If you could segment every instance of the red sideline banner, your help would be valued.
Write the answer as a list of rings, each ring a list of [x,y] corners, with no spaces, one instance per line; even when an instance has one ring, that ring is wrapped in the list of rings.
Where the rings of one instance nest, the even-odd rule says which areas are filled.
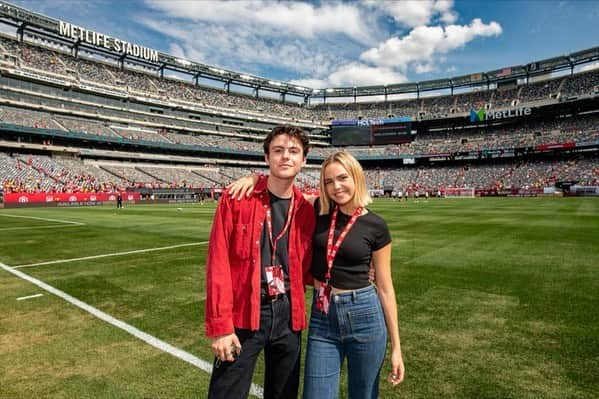
[[[117,192],[103,192],[99,193],[4,193],[4,204],[34,204],[47,203],[90,202],[117,201]],[[140,192],[122,192],[121,195],[123,201],[140,201]]]
[[[535,149],[538,151],[544,151],[553,149],[572,148],[576,147],[576,143],[574,142],[565,142],[567,143],[548,144],[544,144],[536,146]]]

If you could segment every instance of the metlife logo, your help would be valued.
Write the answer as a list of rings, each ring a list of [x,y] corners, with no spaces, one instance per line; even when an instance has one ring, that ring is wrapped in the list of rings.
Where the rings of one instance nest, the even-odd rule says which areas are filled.
[[[494,120],[511,118],[531,115],[532,111],[530,107],[521,107],[521,108],[498,111],[486,110],[482,109],[470,111],[470,122],[481,122],[489,120]]]

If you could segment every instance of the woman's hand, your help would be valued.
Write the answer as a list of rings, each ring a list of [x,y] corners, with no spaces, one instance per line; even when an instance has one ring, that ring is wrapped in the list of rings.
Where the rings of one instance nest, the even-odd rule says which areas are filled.
[[[398,385],[403,381],[405,372],[402,354],[400,349],[394,349],[391,354],[391,371],[388,376],[387,380],[394,386]]]
[[[259,179],[259,175],[255,174],[251,174],[243,177],[233,182],[226,187],[229,194],[233,199],[241,200],[244,196],[249,197],[253,191]]]

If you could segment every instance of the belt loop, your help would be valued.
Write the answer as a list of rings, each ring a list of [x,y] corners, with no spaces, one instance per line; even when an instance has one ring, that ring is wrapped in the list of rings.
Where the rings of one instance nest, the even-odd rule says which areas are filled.
[[[355,303],[357,297],[357,293],[355,289],[353,292],[352,290],[352,298]]]

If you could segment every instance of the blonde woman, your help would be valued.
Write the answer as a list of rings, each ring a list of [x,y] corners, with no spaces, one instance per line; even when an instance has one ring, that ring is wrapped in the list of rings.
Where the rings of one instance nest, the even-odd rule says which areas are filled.
[[[314,294],[309,327],[308,344],[304,374],[304,399],[338,398],[340,373],[343,360],[347,359],[349,398],[377,398],[380,371],[384,360],[387,340],[391,343],[391,370],[386,379],[393,385],[400,384],[405,376],[399,334],[396,299],[391,276],[391,236],[386,223],[382,218],[366,208],[372,201],[368,193],[362,167],[352,155],[344,151],[338,151],[329,156],[322,165],[320,180],[320,197],[314,201],[316,212],[316,226],[313,238],[311,273],[314,278]],[[373,286],[369,280],[369,268],[372,263],[375,269],[377,286]],[[237,186],[248,186],[246,179],[245,183],[237,182]]]

